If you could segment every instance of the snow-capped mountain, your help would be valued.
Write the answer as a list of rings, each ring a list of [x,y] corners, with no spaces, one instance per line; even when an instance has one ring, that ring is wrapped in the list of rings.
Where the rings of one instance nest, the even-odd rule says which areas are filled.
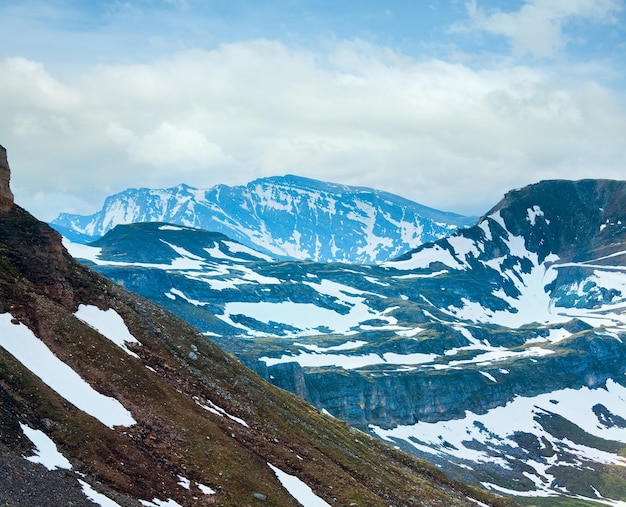
[[[224,185],[202,190],[183,185],[167,189],[130,189],[107,198],[101,211],[89,216],[62,214],[50,224],[67,237],[75,241],[93,240],[103,235],[115,225],[142,222],[166,222],[223,233],[242,243],[276,257],[320,261],[341,261],[359,263],[372,263],[388,260],[422,244],[448,235],[459,227],[473,225],[476,219],[432,209],[392,194],[371,189],[327,183],[295,176],[261,178],[243,186],[231,187]]]
[[[181,319],[79,264],[62,247],[60,235],[15,204],[6,189],[4,150],[0,150],[0,407],[0,504],[14,506],[43,506],[170,507],[218,505],[228,507],[253,505],[296,506],[365,505],[373,507],[431,505],[506,507],[512,503],[481,490],[450,481],[433,466],[407,455],[318,411],[291,393],[272,387]],[[255,258],[233,242],[225,242],[244,259]]]
[[[275,261],[222,235],[160,223],[117,227],[91,246],[69,245],[73,253],[102,273],[179,314],[273,383],[290,390],[337,417],[435,463],[458,478],[519,499],[530,497],[539,505],[542,498],[556,496],[587,502],[626,502],[623,451],[626,440],[626,182],[587,180],[578,182],[548,181],[510,192],[474,226],[422,246],[393,261],[378,265]]]

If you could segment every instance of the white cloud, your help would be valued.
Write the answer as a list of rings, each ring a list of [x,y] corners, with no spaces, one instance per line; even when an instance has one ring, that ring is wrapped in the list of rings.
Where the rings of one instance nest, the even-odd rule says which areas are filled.
[[[156,167],[170,167],[185,171],[196,169],[229,162],[219,145],[211,142],[200,132],[193,128],[174,125],[167,121],[163,121],[156,129],[144,135],[140,136],[120,125],[113,122],[108,125],[106,132],[112,139],[122,145],[127,152],[131,163],[136,164],[144,163]]]
[[[323,180],[376,187],[442,209],[478,214],[485,212],[509,189],[547,178],[622,177],[626,151],[623,141],[626,124],[624,106],[615,94],[580,71],[568,82],[567,73],[512,66],[484,71],[435,59],[419,61],[394,51],[358,41],[334,43],[323,52],[315,53],[264,40],[225,44],[211,51],[184,51],[151,64],[96,65],[74,81],[53,76],[39,63],[21,59],[0,59],[0,111],[0,142],[8,149],[16,201],[43,219],[52,219],[59,210],[95,211],[107,194],[129,187],[174,185],[182,182],[202,188],[219,183],[242,184],[256,177],[290,172]],[[75,196],[59,209],[60,195]],[[85,200],[80,206],[75,195]]]
[[[622,10],[622,3],[618,0],[526,0],[524,4],[519,11],[505,12],[498,10],[488,13],[478,5],[477,0],[472,0],[466,4],[471,21],[471,28],[481,30],[509,38],[514,53],[518,55],[528,54],[541,58],[550,58],[556,56],[570,42],[564,31],[565,25],[570,21],[581,18],[601,23],[610,23],[615,22],[614,14]]]
[[[79,97],[74,90],[62,84],[49,74],[41,63],[31,61],[24,58],[6,58],[1,62],[3,79],[0,85],[3,92],[13,100],[20,101],[13,106],[19,106],[23,111],[27,110],[34,111],[44,109],[51,113],[61,113],[78,105]]]

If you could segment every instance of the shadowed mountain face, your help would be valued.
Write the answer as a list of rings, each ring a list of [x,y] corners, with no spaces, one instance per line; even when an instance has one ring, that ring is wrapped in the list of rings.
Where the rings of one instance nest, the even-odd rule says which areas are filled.
[[[371,189],[327,183],[295,176],[258,179],[245,186],[230,187],[222,184],[204,191],[183,185],[168,189],[130,189],[107,198],[101,211],[90,216],[62,214],[50,224],[70,239],[84,241],[99,238],[116,225],[141,222],[165,222],[223,233],[246,245],[279,258],[313,260],[322,262],[335,261],[370,263],[388,260],[417,246],[449,234],[458,227],[474,224],[475,219],[432,209],[391,194]]]
[[[489,505],[507,505],[507,501],[449,480],[434,467],[398,451],[317,410],[295,396],[268,384],[189,325],[165,310],[116,285],[73,260],[62,245],[60,235],[15,205],[0,214],[0,503],[8,505],[92,504],[129,506],[254,505],[296,506],[300,503],[319,505],[476,505],[476,500]]]
[[[176,312],[272,383],[292,391],[330,413],[413,454],[428,458],[454,476],[521,499],[531,496],[537,505],[553,495],[591,504],[599,497],[626,502],[623,449],[626,445],[626,340],[626,182],[597,180],[543,182],[510,192],[474,226],[418,248],[394,260],[378,265],[276,261],[220,234],[161,223],[119,226],[90,246],[70,245],[74,255],[112,279]]]

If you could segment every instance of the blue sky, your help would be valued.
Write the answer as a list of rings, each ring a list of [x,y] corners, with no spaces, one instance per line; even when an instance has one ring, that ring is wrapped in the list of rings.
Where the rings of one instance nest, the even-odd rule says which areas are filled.
[[[105,196],[129,187],[167,187],[183,182],[203,189],[218,184],[244,184],[258,177],[291,173],[334,182],[384,189],[432,207],[467,214],[482,215],[509,190],[544,179],[624,178],[626,163],[626,16],[624,0],[440,0],[412,1],[198,0],[22,1],[0,0],[0,143],[8,149],[15,200],[44,221],[63,211],[90,213],[99,209]]]

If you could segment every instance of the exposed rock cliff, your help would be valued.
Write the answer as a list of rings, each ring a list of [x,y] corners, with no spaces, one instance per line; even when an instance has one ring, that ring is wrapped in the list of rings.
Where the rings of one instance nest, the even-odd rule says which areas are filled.
[[[6,149],[0,145],[0,212],[8,211],[12,206],[14,202],[14,198],[9,185],[10,177],[10,170],[7,158]]]

